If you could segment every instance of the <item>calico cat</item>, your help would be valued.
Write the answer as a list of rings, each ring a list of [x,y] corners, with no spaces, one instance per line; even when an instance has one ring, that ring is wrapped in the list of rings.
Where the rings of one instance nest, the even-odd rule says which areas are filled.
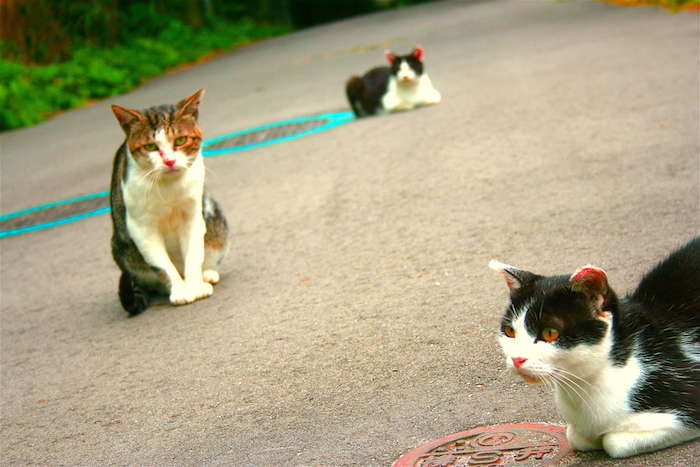
[[[605,272],[593,266],[585,266],[571,275],[541,276],[494,261],[489,265],[504,276],[510,291],[510,303],[502,319],[500,341],[510,369],[530,383],[544,382],[555,387],[557,405],[568,422],[567,437],[573,449],[583,451],[603,449],[612,457],[625,457],[660,449],[700,437],[700,236],[673,253],[645,275],[634,292],[620,299],[609,286]]]
[[[113,167],[110,196],[111,214],[113,223],[112,254],[122,273],[119,284],[119,295],[122,306],[132,316],[139,314],[151,304],[154,299],[168,297],[171,304],[182,305],[210,296],[219,278],[217,268],[224,256],[227,244],[227,223],[218,205],[204,187],[205,170],[201,150],[201,131],[198,125],[198,109],[203,88],[175,105],[162,105],[139,111],[113,105],[112,109],[126,135],[126,140],[117,151]]]
[[[439,92],[433,87],[429,77],[424,72],[424,66],[422,61],[423,49],[417,45],[410,55],[402,56],[397,56],[386,50],[385,55],[391,66],[374,68],[366,73],[363,77],[353,76],[346,82],[346,95],[357,118],[373,115],[408,110],[427,105],[439,103],[441,98]]]

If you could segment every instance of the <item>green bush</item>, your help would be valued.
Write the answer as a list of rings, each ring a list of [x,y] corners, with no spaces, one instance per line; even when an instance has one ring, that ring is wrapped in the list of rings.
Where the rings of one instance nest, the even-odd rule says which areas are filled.
[[[86,44],[75,47],[70,59],[65,62],[41,66],[24,65],[7,61],[0,61],[0,130],[8,130],[36,124],[60,111],[84,105],[89,99],[100,99],[121,94],[138,86],[148,79],[161,74],[170,68],[196,60],[215,50],[228,50],[254,39],[282,34],[289,31],[288,27],[259,26],[249,19],[237,23],[217,22],[206,28],[194,29],[180,22],[171,22],[156,38],[137,37],[125,45],[108,48],[100,48]]]

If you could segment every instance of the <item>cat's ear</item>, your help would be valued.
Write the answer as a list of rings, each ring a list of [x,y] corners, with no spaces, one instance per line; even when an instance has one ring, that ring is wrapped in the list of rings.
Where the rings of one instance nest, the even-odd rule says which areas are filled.
[[[416,58],[418,60],[422,60],[422,59],[424,52],[423,48],[419,45],[417,45],[414,49],[412,53],[415,59]]]
[[[396,57],[390,50],[386,50],[385,52],[385,56],[389,63],[393,65],[396,59]]]
[[[591,265],[587,265],[579,269],[572,275],[570,279],[572,286],[572,290],[584,293],[590,299],[594,299],[594,303],[595,309],[599,316],[604,313],[603,308],[608,300],[608,296],[610,291],[606,273],[601,269]]]
[[[591,297],[599,295],[606,296],[609,289],[606,273],[601,269],[591,265],[587,265],[579,269],[571,276],[570,280],[572,284],[572,289],[583,293]]]
[[[504,278],[511,292],[516,292],[534,280],[538,276],[532,273],[514,267],[504,263],[499,262],[495,260],[492,260],[488,263],[490,268],[500,273]]]
[[[145,117],[138,111],[126,108],[116,105],[111,105],[112,110],[120,124],[123,130],[128,136],[131,128],[134,124],[145,121]]]
[[[176,108],[178,109],[176,116],[178,119],[186,115],[192,116],[196,120],[198,117],[198,107],[200,103],[202,96],[204,92],[204,88],[202,88],[196,92],[192,95],[176,104]]]

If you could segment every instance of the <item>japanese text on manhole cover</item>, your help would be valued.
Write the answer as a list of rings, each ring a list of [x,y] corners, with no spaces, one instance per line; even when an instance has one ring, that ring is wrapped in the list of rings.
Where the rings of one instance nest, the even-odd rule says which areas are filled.
[[[417,448],[403,456],[394,463],[393,467],[449,467],[486,466],[492,467],[513,466],[537,466],[554,465],[572,451],[566,439],[564,428],[556,426],[539,424],[509,424],[475,429],[447,436]]]

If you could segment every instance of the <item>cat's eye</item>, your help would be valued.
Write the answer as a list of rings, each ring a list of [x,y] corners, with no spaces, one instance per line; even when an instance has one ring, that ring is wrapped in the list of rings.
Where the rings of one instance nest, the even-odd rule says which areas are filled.
[[[187,141],[187,137],[185,136],[180,136],[174,140],[174,144],[177,146],[181,146],[182,145]]]
[[[515,336],[515,331],[513,327],[506,325],[505,327],[504,325],[503,331],[506,335],[506,336],[510,338],[514,338]]]
[[[155,144],[153,143],[148,143],[143,146],[143,148],[147,151],[151,152],[152,151],[156,151],[158,148],[159,147]]]
[[[547,342],[551,342],[556,340],[559,336],[559,332],[557,329],[553,328],[546,328],[542,330],[542,339]]]

